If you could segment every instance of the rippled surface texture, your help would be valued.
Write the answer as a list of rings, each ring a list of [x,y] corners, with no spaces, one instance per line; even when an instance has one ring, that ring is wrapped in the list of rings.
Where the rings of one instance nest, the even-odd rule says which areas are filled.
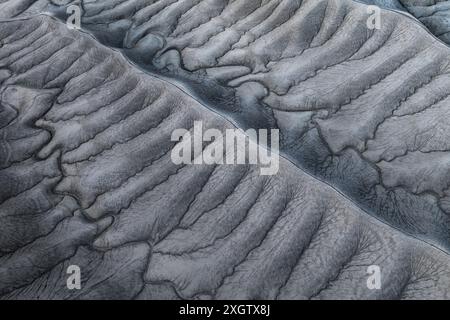
[[[450,1],[422,0],[146,0],[60,1],[0,0],[0,299],[450,299],[450,47]],[[171,141],[171,133],[178,128],[192,129],[195,121],[202,121],[206,129],[280,129],[280,161],[277,175],[260,176],[260,165],[197,165],[175,164],[170,157],[176,142]],[[72,4],[81,7],[81,31],[68,28],[66,8]],[[82,276],[81,290],[67,288],[68,266],[79,266]],[[381,29],[367,27],[368,4],[381,6]],[[375,290],[367,285],[369,265],[381,267],[381,287]]]

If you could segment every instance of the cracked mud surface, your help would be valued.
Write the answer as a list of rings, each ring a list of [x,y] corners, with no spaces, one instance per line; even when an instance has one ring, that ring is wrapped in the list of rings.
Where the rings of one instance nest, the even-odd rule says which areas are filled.
[[[365,4],[348,0],[196,0],[125,0],[81,1],[83,30],[69,30],[64,22],[65,8],[45,1],[11,0],[0,3],[0,299],[446,299],[450,298],[450,108],[450,54],[443,21],[447,1],[365,1],[383,6],[381,30],[366,28],[367,13]],[[274,176],[260,176],[258,165],[175,165],[169,157],[176,144],[169,139],[176,128],[191,128],[198,119],[208,128],[276,128],[280,130],[280,171]],[[382,266],[382,289],[368,290],[366,268],[372,264]],[[82,271],[82,290],[66,289],[67,266],[78,265]]]

